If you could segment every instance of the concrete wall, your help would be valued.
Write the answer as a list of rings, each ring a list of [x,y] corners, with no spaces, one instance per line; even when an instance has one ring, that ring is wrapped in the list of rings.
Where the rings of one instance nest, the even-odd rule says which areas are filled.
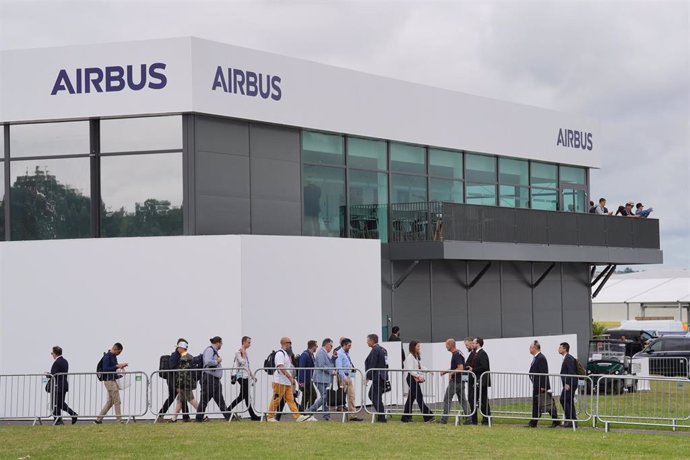
[[[201,352],[214,334],[222,336],[225,344],[220,354],[229,357],[237,350],[242,335],[253,336],[253,345],[250,351],[255,367],[259,367],[268,353],[277,347],[281,335],[291,336],[295,349],[301,353],[309,339],[348,336],[354,340],[352,355],[355,366],[362,366],[367,351],[365,335],[380,330],[380,244],[376,241],[321,238],[251,236],[198,236],[188,237],[139,238],[12,242],[0,244],[0,374],[46,372],[51,366],[50,350],[53,345],[62,346],[72,372],[93,372],[100,355],[118,340],[125,346],[120,360],[130,362],[130,370],[157,371],[159,356],[173,351],[177,337],[187,337],[193,354]]]

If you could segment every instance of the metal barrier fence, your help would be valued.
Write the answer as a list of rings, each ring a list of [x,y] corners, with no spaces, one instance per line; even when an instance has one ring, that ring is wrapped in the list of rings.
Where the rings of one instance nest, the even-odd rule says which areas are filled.
[[[525,420],[535,427],[544,413],[551,415],[545,420],[554,424],[568,424],[575,430],[578,423],[585,423],[593,420],[593,404],[594,398],[587,394],[585,390],[588,381],[591,389],[591,377],[578,375],[540,374],[501,372],[490,371],[482,375],[482,389],[488,389],[488,415],[480,410],[481,415],[486,417],[492,424],[494,419]],[[562,395],[563,383],[563,377],[570,388],[569,392]],[[490,387],[485,386],[489,378],[491,383]]]
[[[627,392],[620,395],[598,392],[596,396],[595,412],[597,420],[603,423],[607,432],[612,424],[672,427],[674,431],[680,426],[687,424],[690,420],[690,381],[686,378],[671,378],[630,376],[636,383],[635,388],[648,387],[648,391]],[[600,376],[599,379],[607,383],[617,378],[617,376]]]
[[[129,421],[146,415],[149,408],[149,377],[143,372],[128,372],[75,373],[61,374],[55,374],[52,380],[53,385],[61,379],[67,380],[69,387],[67,402],[71,409],[77,413],[80,418],[94,418],[98,421],[114,418],[118,421]]]
[[[649,375],[652,376],[677,377],[690,377],[688,373],[689,369],[688,363],[688,359],[683,357],[648,357],[649,365]]]
[[[0,375],[0,420],[32,420],[34,424],[41,423],[44,418],[52,417],[51,398],[51,383],[49,377],[44,374],[15,374],[13,375]]]
[[[285,393],[285,386],[276,388],[273,384],[276,379],[277,368],[261,368],[256,371],[256,379],[254,400],[256,413],[270,421],[280,421],[283,416],[291,415],[298,421],[314,421],[317,415],[322,419],[329,419],[333,416],[340,416],[343,423],[347,420],[359,420],[357,407],[362,400],[362,373],[357,369],[350,369],[330,367],[326,368],[292,368],[291,372],[295,379],[295,383],[291,384],[289,388],[291,395]],[[299,385],[301,374],[310,372],[312,376],[311,380],[312,385]],[[291,408],[285,399],[294,400],[296,406]],[[315,407],[320,401],[325,397],[325,404]],[[339,375],[341,371],[346,374],[348,381]],[[327,378],[328,382],[316,383]],[[317,375],[320,373],[328,373],[328,375]]]
[[[190,420],[200,414],[199,406],[204,400],[203,413],[198,417],[222,416],[229,420],[235,417],[240,418],[240,414],[248,412],[251,405],[253,382],[249,379],[239,379],[234,383],[234,377],[240,369],[236,368],[214,368],[213,371],[222,374],[219,378],[212,377],[208,374],[204,375],[204,369],[165,370],[153,372],[150,377],[151,413],[156,416],[155,422],[164,421],[167,414],[172,416],[166,421],[176,421],[179,415],[185,420]]]
[[[377,415],[386,417],[401,415],[401,421],[410,421],[413,416],[422,416],[426,422],[440,416],[440,423],[447,423],[448,418],[453,417],[455,426],[459,424],[462,419],[469,424],[476,413],[476,395],[473,391],[475,378],[474,374],[468,371],[431,370],[423,369],[414,371],[416,378],[411,375],[409,370],[403,369],[371,369],[367,371],[366,378],[375,381],[379,381],[378,374],[385,375],[387,382],[382,397],[382,405],[377,408],[376,403],[372,398],[376,398],[376,388],[372,382],[368,384],[369,390],[367,394],[372,404],[364,406],[366,411],[370,416],[372,423]]]

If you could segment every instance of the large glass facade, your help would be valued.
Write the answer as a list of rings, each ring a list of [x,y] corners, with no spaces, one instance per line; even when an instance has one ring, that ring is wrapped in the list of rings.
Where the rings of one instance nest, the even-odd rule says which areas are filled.
[[[506,158],[499,158],[499,206],[519,208],[529,208],[529,161]]]
[[[346,202],[345,181],[345,168],[338,168],[310,165],[304,165],[303,172],[303,193],[304,201],[303,234],[311,236],[328,236],[332,237],[345,236],[345,206]]]
[[[388,174],[380,172],[357,170],[352,170],[349,174],[349,192],[350,214],[349,219],[351,236],[363,238],[378,238],[383,241],[387,241],[388,215],[386,211],[388,202]]]
[[[100,149],[102,153],[121,152],[138,152],[150,150],[182,150],[182,136],[183,132],[181,115],[174,116],[110,119],[100,120]]]
[[[426,161],[425,148],[420,146],[390,142],[391,162],[391,171],[395,172],[426,175]]]
[[[35,240],[91,237],[90,226],[91,207],[90,192],[90,171],[88,158],[71,158],[12,161],[10,169],[11,177],[10,209],[11,213],[11,236],[13,240]]]
[[[303,146],[302,159],[303,163],[330,165],[344,165],[344,140],[341,135],[337,135],[314,132],[304,131],[302,138]]]
[[[531,175],[530,179],[532,187],[531,190],[531,205],[532,209],[549,210],[554,211],[558,210],[558,165],[538,162],[531,162]]]
[[[161,154],[104,156],[101,160],[101,196],[102,200],[101,221],[101,234],[105,237],[181,235],[183,231],[182,204],[182,153]]]
[[[469,153],[465,155],[466,175],[466,204],[487,205],[495,206],[497,201],[497,174],[496,157]]]
[[[428,201],[427,196],[427,178],[424,176],[420,176],[397,174],[393,174],[391,177],[391,188],[392,190],[391,203],[416,203]]]
[[[352,168],[372,170],[387,170],[387,150],[386,142],[384,141],[354,137],[348,137],[347,142],[348,167]]]
[[[12,158],[46,156],[86,154],[90,154],[89,121],[77,121],[75,122],[43,123],[11,125],[10,130],[10,153]]]

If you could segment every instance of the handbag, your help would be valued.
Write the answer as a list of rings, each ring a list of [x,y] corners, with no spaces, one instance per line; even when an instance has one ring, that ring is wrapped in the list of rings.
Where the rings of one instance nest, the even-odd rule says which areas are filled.
[[[336,379],[334,379],[336,384],[332,384],[328,391],[327,400],[329,406],[344,406],[346,397],[345,394],[344,389],[339,386]]]

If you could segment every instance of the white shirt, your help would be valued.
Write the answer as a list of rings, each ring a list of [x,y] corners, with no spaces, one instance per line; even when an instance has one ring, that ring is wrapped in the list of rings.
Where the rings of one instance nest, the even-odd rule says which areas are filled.
[[[405,361],[405,369],[408,370],[409,374],[414,377],[423,377],[423,373],[419,372],[419,370],[423,369],[421,363],[414,355],[410,353],[407,357]]]
[[[285,375],[282,370],[277,367],[282,366],[283,369],[287,369],[290,373],[293,367],[291,359],[286,351],[282,349],[276,350],[274,362],[275,361],[276,370],[273,375],[273,382],[282,385],[291,385],[291,381]]]

